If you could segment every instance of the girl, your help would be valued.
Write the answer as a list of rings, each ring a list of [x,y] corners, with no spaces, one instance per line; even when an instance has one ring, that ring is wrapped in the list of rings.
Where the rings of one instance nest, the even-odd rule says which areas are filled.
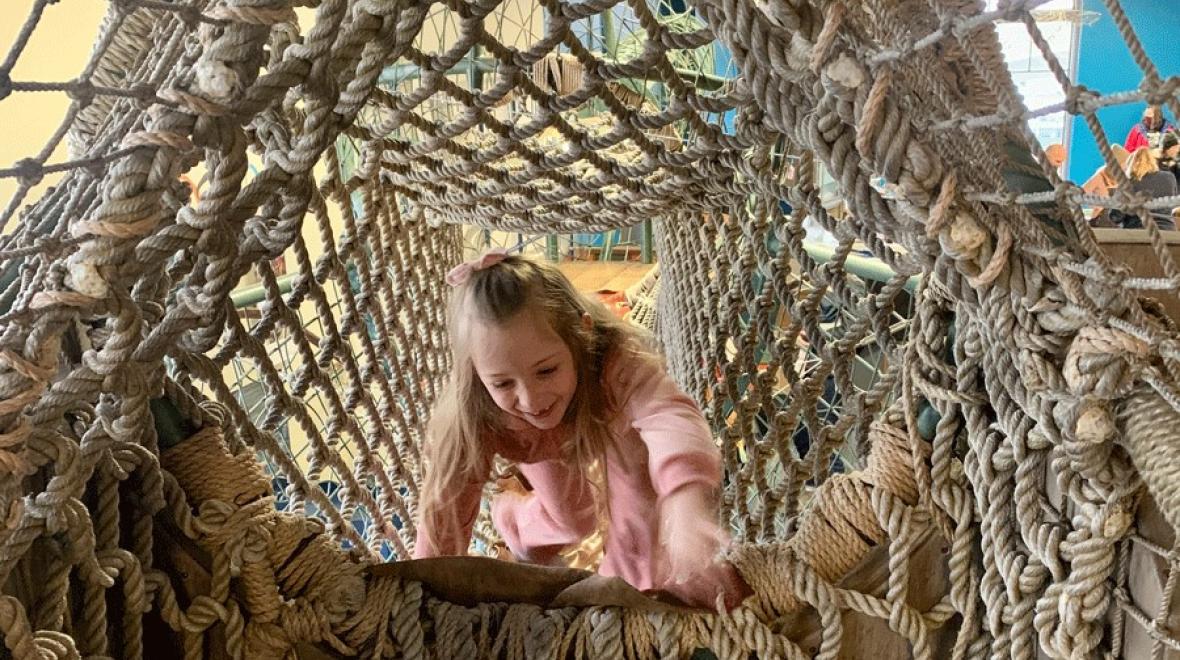
[[[718,526],[715,496],[721,478],[719,454],[699,409],[666,375],[655,356],[644,349],[637,331],[574,290],[569,280],[553,267],[496,251],[452,269],[446,280],[454,287],[449,318],[454,360],[452,379],[433,413],[425,453],[428,461],[414,558],[466,553],[481,496],[496,454],[515,463],[529,486],[501,490],[492,501],[492,520],[516,559],[543,564],[559,562],[559,553],[595,531],[600,517],[608,519],[600,575],[618,576],[640,590],[664,589],[689,604],[712,607],[721,594],[727,607],[735,607],[747,589],[731,566],[716,559],[729,538]],[[602,465],[603,484],[589,477],[589,468]]]

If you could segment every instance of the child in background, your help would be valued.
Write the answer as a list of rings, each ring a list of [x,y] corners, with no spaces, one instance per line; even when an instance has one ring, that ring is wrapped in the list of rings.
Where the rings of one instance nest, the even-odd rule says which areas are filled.
[[[646,349],[639,332],[574,290],[567,278],[552,266],[496,251],[452,269],[446,280],[454,287],[448,321],[454,356],[452,377],[433,414],[425,452],[428,462],[414,557],[465,554],[481,497],[496,454],[514,463],[530,487],[504,488],[492,499],[492,520],[516,559],[545,565],[559,562],[559,554],[593,532],[601,519],[607,520],[605,546],[599,574],[620,577],[639,590],[663,589],[692,605],[712,607],[720,594],[726,607],[735,607],[749,590],[731,566],[718,558],[729,537],[718,525],[716,496],[721,480],[720,456],[699,408],[669,378],[656,357]],[[602,484],[590,477],[590,467],[601,466]]]
[[[1086,194],[1106,197],[1110,197],[1118,186],[1118,181],[1111,172],[1107,165],[1103,163],[1083,185],[1082,189]],[[1119,170],[1125,169],[1129,154],[1121,145],[1113,144],[1111,150]],[[1103,213],[1105,209],[1101,207],[1093,207],[1090,212],[1090,219],[1094,219],[1104,217]]]

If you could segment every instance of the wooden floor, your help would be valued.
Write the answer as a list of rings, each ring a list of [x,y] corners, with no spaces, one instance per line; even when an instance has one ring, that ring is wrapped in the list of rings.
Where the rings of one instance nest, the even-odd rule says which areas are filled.
[[[577,290],[584,292],[593,292],[602,290],[623,291],[640,281],[654,265],[631,262],[572,261],[559,263],[558,267],[571,281]]]

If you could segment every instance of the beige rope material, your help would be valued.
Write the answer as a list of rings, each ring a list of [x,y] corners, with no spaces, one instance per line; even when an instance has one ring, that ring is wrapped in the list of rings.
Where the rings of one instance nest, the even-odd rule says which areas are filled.
[[[0,639],[12,657],[286,657],[299,645],[370,657],[685,657],[705,645],[720,657],[1072,658],[1135,653],[1134,639],[1152,638],[1154,655],[1179,646],[1165,611],[1144,614],[1137,566],[1168,565],[1157,581],[1165,603],[1178,582],[1166,539],[1141,539],[1158,514],[1176,531],[1175,412],[1180,409],[1177,325],[1140,292],[1168,300],[1180,290],[1180,273],[1169,238],[1147,211],[1177,202],[1127,194],[1102,203],[1144,217],[1143,249],[1122,265],[1086,225],[1080,205],[1093,202],[1053,172],[1026,120],[1045,110],[1025,107],[1004,66],[996,24],[1026,31],[1116,179],[1122,176],[1096,114],[1101,107],[1175,101],[1178,81],[1159,75],[1118,0],[1103,4],[1144,75],[1127,93],[1101,95],[1072,82],[1023,1],[988,11],[975,2],[701,0],[684,16],[666,16],[643,3],[542,1],[529,21],[513,3],[434,3],[319,0],[302,26],[290,2],[112,2],[88,62],[69,83],[13,79],[30,61],[0,66],[0,95],[57,94],[70,108],[42,150],[0,170],[15,192],[0,204],[0,520]],[[412,580],[367,575],[368,563],[408,557],[414,543],[425,423],[451,372],[444,273],[465,257],[460,224],[513,234],[555,234],[619,229],[652,219],[660,271],[632,295],[632,320],[655,332],[673,377],[704,411],[723,453],[722,517],[736,538],[731,558],[758,593],[734,612],[681,612],[582,602],[568,609],[521,602],[456,605]],[[586,35],[604,16],[622,25],[624,61]],[[19,61],[49,8],[35,1],[11,51]],[[732,54],[734,78],[713,77],[714,44]],[[497,534],[482,511],[472,550],[488,550]],[[178,649],[149,648],[163,636],[144,628],[160,621],[177,633]],[[179,178],[201,162],[206,175],[195,194]],[[829,250],[812,244],[818,228],[834,238]],[[864,268],[865,249],[892,274]],[[592,551],[566,555],[591,564]]]

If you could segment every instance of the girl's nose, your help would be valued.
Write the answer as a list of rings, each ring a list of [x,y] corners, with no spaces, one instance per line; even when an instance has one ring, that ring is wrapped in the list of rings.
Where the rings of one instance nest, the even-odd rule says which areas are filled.
[[[522,386],[518,392],[518,405],[524,412],[535,413],[540,412],[540,407],[543,403],[541,394],[536,386]]]

